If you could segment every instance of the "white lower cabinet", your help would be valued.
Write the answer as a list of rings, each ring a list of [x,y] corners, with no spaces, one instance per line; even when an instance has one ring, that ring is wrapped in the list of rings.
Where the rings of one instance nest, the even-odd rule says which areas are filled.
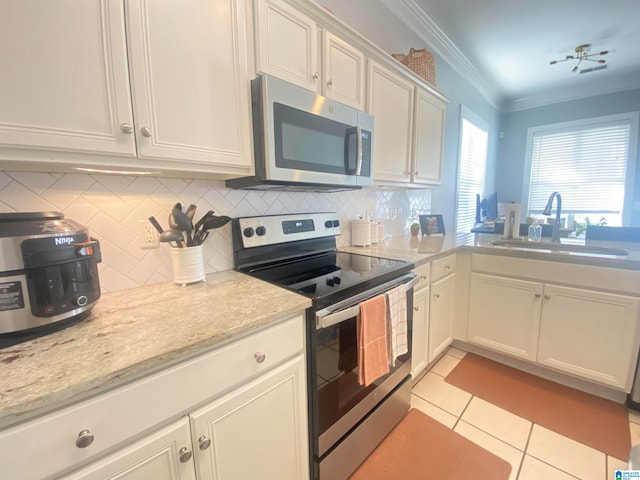
[[[307,459],[308,443],[306,432],[306,412],[305,369],[304,356],[300,355],[282,366],[220,399],[190,414],[198,480],[296,480],[308,478],[309,466]]]
[[[636,363],[638,347],[638,318],[640,299],[630,296],[518,279],[503,276],[471,273],[468,326],[468,341],[503,353],[538,363],[566,373],[626,391],[630,390]]]
[[[428,359],[430,363],[437,358],[453,342],[453,329],[455,310],[455,273],[433,283],[430,288],[431,292],[429,322]]]
[[[430,298],[428,286],[414,292],[412,343],[412,352],[411,373],[413,378],[416,378],[426,367],[428,363],[428,339],[429,317],[429,302]]]
[[[637,352],[638,318],[640,299],[626,296],[551,285],[544,285],[544,292],[537,360],[543,364],[571,374],[612,386],[627,389],[631,386]]]
[[[191,438],[188,419],[183,418],[170,425],[86,467],[63,478],[63,480],[102,480],[106,479],[131,480],[195,480],[196,476],[192,459]]]
[[[74,480],[101,480],[105,479],[148,480],[206,479],[227,480],[307,480],[309,475],[308,424],[306,390],[306,365],[304,353],[304,318],[295,316],[190,359],[92,398],[72,404],[48,414],[0,431],[0,478],[27,480],[59,479]]]
[[[536,360],[542,292],[542,287],[540,283],[482,274],[472,273],[470,285],[470,306],[468,322],[468,341],[514,356],[532,361]]]

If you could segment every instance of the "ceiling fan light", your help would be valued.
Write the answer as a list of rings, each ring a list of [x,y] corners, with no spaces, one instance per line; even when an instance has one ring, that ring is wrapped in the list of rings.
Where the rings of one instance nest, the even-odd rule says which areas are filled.
[[[557,61],[555,60],[551,61],[550,60],[550,65],[553,65],[557,63]]]

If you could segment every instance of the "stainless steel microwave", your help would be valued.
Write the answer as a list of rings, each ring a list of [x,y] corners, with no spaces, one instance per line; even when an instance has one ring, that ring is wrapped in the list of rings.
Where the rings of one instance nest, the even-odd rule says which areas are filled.
[[[225,183],[232,188],[271,190],[314,190],[335,191],[361,188],[372,184],[372,152],[374,119],[370,115],[269,75],[261,75],[251,81],[255,167],[255,176],[229,180]]]

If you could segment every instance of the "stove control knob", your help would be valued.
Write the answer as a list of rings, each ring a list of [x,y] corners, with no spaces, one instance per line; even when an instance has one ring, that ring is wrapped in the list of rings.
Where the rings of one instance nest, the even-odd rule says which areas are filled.
[[[333,220],[332,224],[334,228],[335,227],[338,227],[340,225],[339,220]]]
[[[335,277],[333,277],[333,281],[336,285],[340,285],[341,281],[341,278],[337,276]]]
[[[334,280],[330,278],[327,278],[326,281],[327,286],[332,287],[334,286]]]
[[[333,221],[329,220],[328,220],[326,221],[325,222],[325,228],[332,228],[333,226]]]
[[[253,237],[254,233],[255,233],[253,228],[252,227],[248,227],[243,230],[243,235],[246,237]]]
[[[255,231],[258,236],[262,236],[266,234],[266,228],[263,226],[258,226]]]
[[[72,300],[75,305],[78,306],[85,306],[88,302],[88,298],[84,295],[78,295]]]

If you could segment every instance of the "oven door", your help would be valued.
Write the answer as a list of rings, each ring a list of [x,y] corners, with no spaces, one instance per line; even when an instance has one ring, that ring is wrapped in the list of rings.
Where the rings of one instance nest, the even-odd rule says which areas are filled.
[[[389,366],[390,371],[366,387],[358,383],[358,365],[356,319],[359,312],[359,303],[390,290],[404,283],[407,289],[407,336],[411,339],[413,303],[413,286],[418,280],[414,275],[409,274],[315,313],[315,330],[313,334],[311,379],[313,420],[314,440],[314,455],[319,459],[336,444],[380,403],[410,374],[411,356],[411,341],[408,342],[409,352],[397,358],[394,365]]]

